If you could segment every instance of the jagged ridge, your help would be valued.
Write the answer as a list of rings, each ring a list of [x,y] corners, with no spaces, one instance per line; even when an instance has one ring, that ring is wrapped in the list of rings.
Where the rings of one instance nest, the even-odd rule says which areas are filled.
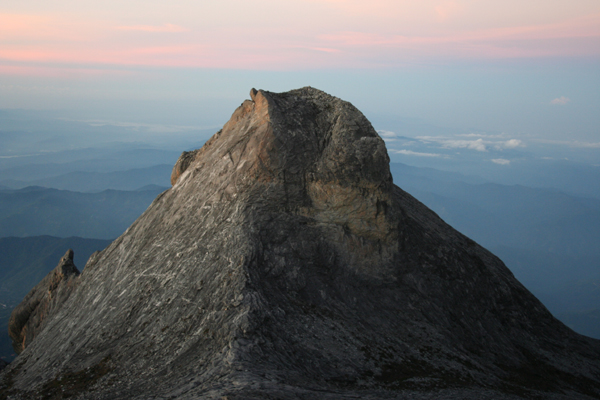
[[[21,353],[42,330],[47,322],[69,297],[75,286],[80,273],[73,261],[74,252],[70,248],[61,259],[56,268],[52,271],[37,285],[30,291],[24,299],[12,312],[9,322],[9,334],[13,342],[13,348],[17,354]]]

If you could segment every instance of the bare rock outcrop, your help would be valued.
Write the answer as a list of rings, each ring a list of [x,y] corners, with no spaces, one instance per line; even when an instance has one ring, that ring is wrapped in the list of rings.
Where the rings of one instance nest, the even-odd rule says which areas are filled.
[[[197,154],[198,154],[198,150],[193,151],[183,152],[177,161],[173,169],[171,176],[171,184],[174,185],[183,173],[195,159]]]
[[[80,273],[73,261],[74,252],[70,248],[61,259],[57,267],[53,270],[37,285],[31,290],[20,304],[13,310],[9,322],[9,334],[13,342],[13,347],[16,353],[20,354],[43,329],[47,322],[69,297],[76,285],[76,281]]]
[[[393,183],[385,144],[365,117],[350,104],[311,87],[280,94],[254,89],[225,125],[200,150],[183,154],[173,170],[173,187],[159,196],[142,216],[105,250],[89,260],[69,298],[47,321],[42,331],[3,373],[2,390],[13,398],[77,396],[81,399],[356,399],[433,399],[600,398],[600,342],[575,333],[554,318],[540,302],[519,283],[499,259],[443,222],[437,215]]]

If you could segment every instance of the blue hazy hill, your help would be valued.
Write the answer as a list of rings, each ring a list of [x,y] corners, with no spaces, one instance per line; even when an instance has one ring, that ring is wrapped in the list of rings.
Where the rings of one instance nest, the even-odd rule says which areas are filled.
[[[115,238],[125,231],[142,213],[160,193],[166,189],[165,187],[152,186],[147,190],[125,191],[107,190],[97,193],[84,193],[38,187],[29,187],[18,190],[8,190],[0,191],[0,237],[15,236],[20,237],[44,235],[63,237],[77,236],[81,237],[106,239]],[[142,182],[140,186],[146,184]]]

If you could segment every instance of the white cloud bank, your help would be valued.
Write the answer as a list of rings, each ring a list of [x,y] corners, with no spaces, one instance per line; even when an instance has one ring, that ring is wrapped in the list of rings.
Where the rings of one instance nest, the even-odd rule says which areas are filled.
[[[386,139],[390,139],[397,138],[397,134],[395,132],[384,130],[377,130],[377,132],[384,140]]]
[[[421,136],[416,138],[425,142],[430,142],[439,143],[442,147],[447,148],[466,148],[484,152],[488,150],[487,149],[483,139],[480,138],[476,140],[462,140],[450,139],[442,137],[428,136]]]
[[[511,139],[503,143],[504,148],[511,149],[512,149],[523,146],[523,144],[521,140],[515,139]]]
[[[600,148],[600,142],[593,142],[571,141],[558,140],[544,139],[534,139],[535,142],[545,144],[564,146],[575,148]]]
[[[422,136],[417,139],[427,142],[432,142],[440,144],[442,147],[450,149],[461,148],[479,151],[482,152],[487,152],[489,147],[493,147],[498,150],[507,149],[514,149],[518,147],[523,147],[525,146],[521,140],[515,139],[511,139],[504,141],[485,140],[481,138],[475,140],[451,139],[442,137]]]
[[[491,161],[497,164],[502,165],[508,165],[510,164],[510,160],[500,158],[498,159],[492,159]]]
[[[440,157],[441,155],[442,154],[430,153],[414,152],[414,151],[402,149],[401,150],[391,149],[389,151],[398,154],[400,154],[412,156],[429,157]]]

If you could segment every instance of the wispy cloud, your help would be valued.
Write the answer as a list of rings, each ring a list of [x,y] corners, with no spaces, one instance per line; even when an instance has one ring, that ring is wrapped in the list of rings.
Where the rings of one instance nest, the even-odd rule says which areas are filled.
[[[434,9],[437,15],[439,21],[446,21],[452,16],[456,14],[462,7],[455,1],[449,0],[435,6]]]
[[[554,105],[565,105],[571,101],[568,97],[562,96],[552,100],[550,103]]]
[[[473,141],[463,140],[451,140],[444,142],[444,146],[450,148],[465,148],[480,151],[487,151],[487,148],[482,138]]]
[[[81,78],[93,78],[101,76],[131,76],[135,73],[122,69],[113,69],[91,68],[93,67],[84,68],[41,65],[32,66],[12,65],[0,65],[0,75],[27,76],[50,77],[69,78],[74,80]],[[18,90],[27,90],[23,86]]]
[[[483,132],[474,132],[470,133],[460,134],[453,135],[457,137],[476,138],[482,138],[487,140],[492,139],[503,139],[507,137],[508,136],[504,133],[495,134],[491,134]]]
[[[398,137],[398,136],[395,132],[391,131],[383,130],[377,130],[378,134],[381,136],[384,141],[389,142],[395,141]]]
[[[417,152],[409,150],[403,149],[398,150],[396,149],[390,149],[389,151],[397,154],[401,154],[410,156],[427,157],[440,157],[443,155],[436,153],[429,153]]]
[[[466,134],[458,134],[455,136],[462,137],[478,137],[476,138],[483,137],[489,137],[489,135],[482,133],[470,133]]]
[[[496,148],[500,148],[513,149],[519,147],[523,147],[524,145],[522,141],[517,139],[511,139],[504,142],[502,142],[496,145]]]
[[[112,126],[125,128],[135,132],[146,133],[148,132],[153,133],[176,133],[195,132],[199,130],[213,128],[219,128],[216,126],[196,126],[174,125],[152,124],[146,123],[106,120],[87,120],[64,118],[57,118],[60,120],[76,122],[81,122],[89,125],[95,127]]]
[[[437,55],[449,58],[453,54],[460,59],[464,57],[484,59],[513,58],[530,58],[556,56],[585,56],[596,55],[600,53],[591,43],[596,43],[600,37],[600,14],[586,16],[567,20],[557,23],[500,27],[436,31],[426,35],[393,31],[382,32],[378,30],[363,31],[353,30],[339,31],[320,35],[319,38],[325,42],[334,43],[338,46],[357,49],[399,49],[404,54],[413,54],[420,57]]]
[[[0,13],[0,33],[2,36],[10,34],[26,34],[39,27],[52,22],[51,18],[47,16],[20,14],[16,14]]]
[[[480,137],[474,140],[456,139],[446,137],[426,136],[421,136],[417,139],[427,143],[436,143],[447,149],[456,149],[461,148],[483,152],[487,152],[491,146],[497,150],[512,149],[520,147],[525,147],[524,143],[520,140],[516,139],[502,140],[491,140],[495,137],[500,137],[503,135],[494,135],[496,136],[489,135],[485,140]],[[470,135],[457,135],[464,137],[477,137],[482,135],[468,136]]]
[[[576,148],[600,148],[600,142],[594,142],[572,141],[555,140],[549,139],[532,139],[534,142],[555,145],[559,145],[571,147]]]
[[[589,142],[583,142],[575,141],[577,142],[573,142],[573,143],[575,147],[590,148],[600,148],[600,142],[591,143]]]
[[[483,152],[487,151],[486,143],[481,138],[474,140],[461,140],[451,139],[440,137],[425,136],[421,136],[416,138],[426,142],[436,142],[445,148],[463,148],[470,149]]]
[[[338,53],[341,51],[338,49],[333,48],[317,47],[299,46],[296,48],[300,49],[304,49],[317,52],[330,53]]]
[[[181,8],[155,4],[151,7],[118,6],[111,14],[119,17],[118,22],[103,10],[100,4],[82,0],[83,6],[70,12],[52,2],[37,15],[32,15],[27,1],[13,7],[15,13],[0,13],[0,59],[30,64],[44,62],[60,64],[127,65],[182,67],[272,69],[359,68],[374,68],[404,66],[408,63],[451,62],[458,60],[495,60],[503,58],[568,57],[600,57],[600,5],[592,1],[568,11],[559,6],[536,0],[517,15],[512,11],[518,3],[514,0],[493,3],[474,0],[425,0],[417,2],[406,0],[299,0],[301,7],[296,2],[277,2],[273,0],[255,3],[239,0],[222,3],[183,1]],[[183,51],[149,58],[135,49],[154,47],[177,48]]]
[[[508,165],[510,164],[510,160],[506,159],[499,158],[497,159],[492,159],[491,161],[494,163],[501,165]]]
[[[166,32],[171,33],[184,32],[188,32],[189,30],[178,25],[170,24],[165,24],[157,26],[151,25],[141,25],[123,26],[119,26],[114,29],[118,29],[116,30],[131,31],[156,32]]]

